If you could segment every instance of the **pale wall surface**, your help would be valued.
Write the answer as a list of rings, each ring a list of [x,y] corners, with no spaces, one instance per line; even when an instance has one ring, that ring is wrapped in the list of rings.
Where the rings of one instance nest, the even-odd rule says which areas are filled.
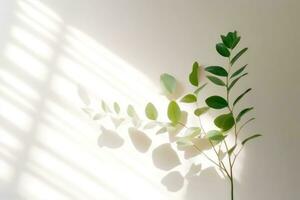
[[[127,136],[127,130],[119,130],[127,137],[123,146],[117,150],[97,147],[97,139],[100,133],[98,125],[91,122],[80,110],[82,104],[78,98],[76,90],[78,84],[85,86],[92,95],[109,100],[117,100],[124,103],[129,102],[139,106],[150,100],[163,105],[167,103],[158,95],[158,76],[165,71],[173,74],[187,87],[186,75],[190,72],[191,64],[196,60],[203,64],[222,64],[223,60],[216,54],[214,46],[221,33],[237,30],[242,34],[241,46],[248,46],[250,50],[242,61],[249,64],[249,76],[241,82],[236,91],[252,87],[254,92],[244,101],[244,105],[254,105],[257,121],[246,129],[247,133],[262,133],[263,137],[247,147],[239,163],[236,194],[237,199],[250,200],[250,199],[297,200],[300,196],[299,127],[300,116],[299,59],[299,35],[300,3],[296,0],[256,0],[212,1],[196,0],[192,1],[166,0],[159,1],[49,0],[40,1],[20,0],[0,0],[0,54],[1,58],[0,79],[0,199],[60,200],[69,199],[131,199],[179,199],[183,200],[210,199],[228,199],[225,182],[212,170],[207,170],[198,177],[185,181],[183,188],[177,192],[169,192],[159,182],[168,172],[155,168],[151,160],[151,151],[168,138],[156,137],[149,131],[149,137],[153,140],[150,148],[145,154],[137,151],[131,144]],[[188,167],[189,162],[174,169],[183,173]],[[208,94],[215,93],[211,87],[204,90]]]

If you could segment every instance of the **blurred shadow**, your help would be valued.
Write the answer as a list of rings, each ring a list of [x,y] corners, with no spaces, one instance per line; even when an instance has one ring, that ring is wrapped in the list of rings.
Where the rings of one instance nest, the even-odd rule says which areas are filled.
[[[98,138],[98,143],[99,147],[105,147],[114,149],[119,148],[124,144],[124,142],[123,138],[120,137],[118,133],[112,130],[109,130],[101,126],[101,134]]]
[[[135,128],[132,127],[128,129],[129,135],[132,143],[136,150],[140,152],[141,153],[146,153],[150,147],[152,142],[152,140],[143,132]]]

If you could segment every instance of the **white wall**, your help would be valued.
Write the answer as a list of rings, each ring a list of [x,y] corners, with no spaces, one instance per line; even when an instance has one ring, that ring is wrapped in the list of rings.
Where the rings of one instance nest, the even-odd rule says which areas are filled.
[[[92,122],[80,111],[81,103],[78,98],[76,90],[78,83],[87,87],[91,95],[108,100],[117,100],[123,103],[132,102],[140,109],[149,99],[163,106],[166,102],[158,93],[158,78],[161,73],[168,72],[175,75],[188,90],[186,78],[191,68],[191,64],[196,60],[203,64],[221,64],[225,61],[216,54],[214,47],[221,33],[238,30],[242,36],[241,46],[249,46],[249,51],[241,62],[248,63],[249,76],[241,82],[235,93],[250,86],[254,91],[244,100],[244,105],[255,105],[256,122],[246,129],[246,134],[260,133],[264,136],[247,147],[238,165],[236,198],[246,200],[250,199],[297,200],[300,195],[299,155],[299,135],[298,131],[300,91],[298,81],[299,68],[296,62],[299,55],[299,15],[300,3],[296,0],[275,0],[211,1],[197,0],[193,1],[165,0],[161,1],[49,0],[40,1],[30,0],[0,0],[0,49],[1,53],[0,82],[0,195],[2,199],[161,199],[228,199],[227,183],[213,170],[205,170],[198,176],[184,182],[184,186],[179,192],[170,192],[159,182],[168,172],[153,167],[151,151],[169,138],[162,136],[153,137],[152,131],[146,132],[152,140],[151,148],[145,153],[138,152],[132,145],[126,129],[119,130],[126,141],[120,149],[99,148],[97,140],[100,133],[98,125]],[[175,170],[185,173],[192,161],[181,161],[185,164],[176,167]],[[205,90],[206,95],[216,92],[211,86]]]

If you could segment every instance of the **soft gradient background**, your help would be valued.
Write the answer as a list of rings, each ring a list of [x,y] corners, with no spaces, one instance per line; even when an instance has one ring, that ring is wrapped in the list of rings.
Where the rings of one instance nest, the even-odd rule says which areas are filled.
[[[261,133],[263,137],[249,145],[245,150],[237,166],[236,199],[250,200],[254,199],[295,200],[300,198],[299,125],[300,119],[299,56],[300,37],[299,18],[300,1],[296,0],[231,0],[223,1],[193,0],[189,1],[171,0],[150,1],[142,0],[119,1],[105,0],[0,0],[0,181],[0,199],[7,200],[29,199],[34,200],[97,199],[101,200],[126,199],[162,199],[194,200],[203,199],[228,199],[227,183],[213,170],[207,169],[198,176],[183,182],[179,176],[174,182],[179,182],[180,191],[170,192],[159,182],[169,172],[159,169],[152,164],[151,151],[168,140],[163,136],[155,137],[154,133],[147,132],[152,141],[150,149],[143,153],[136,151],[128,137],[127,130],[120,130],[125,141],[123,146],[117,149],[99,148],[97,142],[100,132],[99,125],[93,122],[80,110],[82,106],[77,94],[77,86],[81,85],[87,88],[97,106],[99,98],[108,101],[116,100],[125,105],[130,102],[138,107],[140,112],[147,101],[152,101],[163,107],[167,101],[159,95],[159,75],[166,71],[177,77],[185,90],[189,89],[186,78],[194,61],[204,64],[221,64],[225,61],[215,53],[215,43],[220,40],[219,35],[237,29],[243,37],[239,47],[248,46],[249,50],[240,63],[248,63],[249,76],[240,83],[234,94],[251,86],[254,91],[244,99],[243,105],[254,105],[257,121],[245,129],[246,134]],[[184,175],[192,161],[182,161],[183,165],[178,166],[174,169]],[[208,86],[205,91],[205,95],[214,94],[216,90]]]

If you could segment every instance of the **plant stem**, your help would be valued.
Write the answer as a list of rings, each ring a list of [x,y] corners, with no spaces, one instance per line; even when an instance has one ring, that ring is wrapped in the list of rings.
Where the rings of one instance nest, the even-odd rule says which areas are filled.
[[[231,200],[234,200],[234,182],[233,177],[230,178],[231,188]]]

